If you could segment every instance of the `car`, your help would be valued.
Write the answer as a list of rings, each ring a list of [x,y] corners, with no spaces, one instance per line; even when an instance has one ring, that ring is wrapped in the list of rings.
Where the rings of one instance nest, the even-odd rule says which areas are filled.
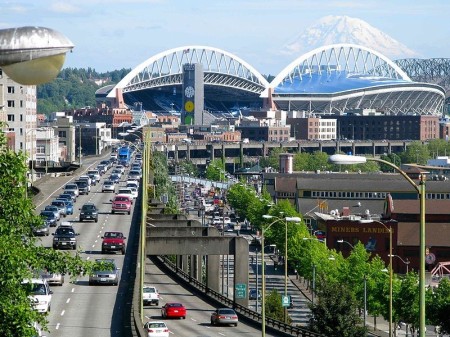
[[[130,189],[132,193],[133,199],[137,199],[138,197],[138,189],[135,187],[126,187]]]
[[[121,172],[123,175],[125,171],[125,167],[122,165],[117,165],[116,164],[115,169],[120,170],[121,170]]]
[[[34,310],[42,313],[46,313],[51,311],[51,306],[52,292],[46,280],[44,279],[33,278],[31,279],[26,279],[22,281],[22,284],[26,289],[29,295],[30,300]]]
[[[90,174],[88,173],[87,175],[90,179],[91,180],[91,184],[92,186],[96,186],[98,182],[96,178],[95,174]]]
[[[51,205],[46,205],[44,209],[46,211],[50,211],[54,212],[55,216],[58,222],[60,220],[61,216],[60,210],[57,206]]]
[[[50,221],[46,219],[44,219],[43,223],[34,227],[33,228],[33,235],[36,236],[49,236],[50,232]]]
[[[92,273],[89,277],[89,285],[100,284],[109,284],[117,286],[119,282],[119,268],[117,267],[114,259],[96,259],[94,268]]]
[[[112,170],[111,174],[116,174],[120,176],[124,175],[123,174],[123,171],[119,169],[116,168]]]
[[[97,169],[100,175],[102,175],[106,173],[107,169],[108,168],[104,165],[101,165],[99,164],[96,169]]]
[[[79,221],[82,222],[86,220],[92,220],[97,223],[98,221],[98,210],[94,203],[86,203],[80,208],[80,212]]]
[[[132,187],[138,189],[139,187],[139,185],[137,181],[127,181],[126,184],[125,188],[126,186],[126,188],[130,188]]]
[[[149,285],[144,285],[143,288],[143,306],[155,304],[157,307],[159,304],[160,296],[156,287]]]
[[[101,177],[100,174],[97,169],[92,169],[87,171],[88,175],[92,175],[94,179],[97,183],[99,182]],[[92,177],[91,178],[92,180]]]
[[[113,181],[109,180],[106,180],[103,184],[102,188],[102,192],[115,192],[115,185],[116,185]]]
[[[111,252],[121,252],[122,255],[124,255],[126,251],[126,244],[125,240],[126,238],[123,234],[122,232],[112,231],[108,232],[105,232],[103,236],[102,237],[103,241],[102,242],[102,253]]]
[[[58,201],[63,201],[65,205],[66,209],[66,215],[73,215],[74,210],[73,207],[73,202],[72,200],[64,199],[59,199],[59,198],[55,200]]]
[[[161,316],[164,318],[179,318],[186,319],[186,307],[182,304],[178,302],[167,302],[161,309]]]
[[[147,333],[147,337],[169,337],[170,333],[168,328],[165,322],[159,321],[149,321],[151,322],[146,322],[144,325],[144,329]]]
[[[80,194],[88,195],[90,191],[90,187],[86,180],[78,180],[74,182],[78,187],[79,191],[79,195]]]
[[[76,180],[82,180],[86,181],[89,186],[93,185],[94,184],[95,184],[88,175],[82,175]]]
[[[53,237],[53,245],[52,243],[54,249],[71,249],[75,250],[77,247],[77,237],[80,233],[76,233],[72,225],[68,222],[64,222],[59,226],[57,228],[55,232],[51,234],[55,237]]]
[[[117,190],[117,195],[121,195],[130,197],[131,201],[132,200],[134,199],[134,195],[130,188],[126,188],[120,187],[118,191]]]
[[[103,165],[107,168],[105,169],[108,170],[110,169],[112,165],[110,161],[108,160],[102,160],[99,165]]]
[[[68,193],[65,191],[74,191],[74,192],[77,197],[79,196],[79,192],[78,185],[73,183],[69,183],[64,186],[64,193]]]
[[[64,190],[64,192],[59,196],[66,195],[70,195],[72,198],[74,203],[76,203],[77,199],[77,195],[75,190]]]
[[[250,288],[249,295],[249,300],[252,300],[261,299],[261,292],[256,289],[257,288],[252,288],[251,290]]]
[[[109,180],[115,183],[115,184],[119,184],[120,183],[120,179],[121,179],[119,174],[114,174],[116,173],[112,174],[111,174],[109,178]]]
[[[68,200],[72,202],[73,203],[77,202],[76,201],[76,196],[73,194],[67,193],[64,193],[60,194],[57,198],[57,199],[64,200]]]
[[[142,174],[141,174],[140,170],[130,170],[128,174],[128,178],[137,179],[141,179]]]
[[[58,207],[59,211],[61,216],[66,217],[67,215],[67,208],[65,202],[62,200],[56,200],[58,199],[51,201],[51,205]]]
[[[111,200],[112,204],[111,212],[112,214],[117,213],[124,213],[131,214],[132,197],[131,197],[127,195],[117,195]]]
[[[126,181],[126,187],[128,184],[132,184],[133,183],[137,185],[138,187],[139,185],[139,180],[134,178],[135,179],[129,178]]]
[[[210,319],[211,325],[226,324],[237,326],[238,324],[238,317],[236,313],[233,309],[229,308],[218,308],[211,314],[211,318]]]
[[[60,273],[55,273],[51,272],[46,269],[44,270],[42,270],[39,274],[39,278],[44,279],[46,280],[49,285],[55,285],[62,286],[64,283],[64,275]]]
[[[57,226],[57,222],[58,220],[56,214],[55,216],[55,212],[51,211],[42,210],[40,213],[40,215],[44,220],[48,222],[50,227],[55,227]]]

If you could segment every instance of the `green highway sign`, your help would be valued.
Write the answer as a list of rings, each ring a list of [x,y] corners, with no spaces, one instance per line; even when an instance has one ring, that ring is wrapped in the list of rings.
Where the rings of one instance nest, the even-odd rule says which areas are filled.
[[[235,298],[238,299],[243,299],[247,298],[247,285],[245,284],[236,284],[235,287]]]
[[[286,296],[282,296],[282,306],[285,307],[289,307],[290,305],[290,296],[288,295]]]

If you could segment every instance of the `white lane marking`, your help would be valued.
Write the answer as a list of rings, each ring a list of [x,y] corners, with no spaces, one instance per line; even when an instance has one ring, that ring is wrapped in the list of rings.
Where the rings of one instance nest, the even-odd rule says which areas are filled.
[[[226,336],[225,334],[218,332],[219,335]]]
[[[75,288],[72,288],[71,290],[72,294],[75,290]]]
[[[89,256],[85,259],[88,260],[90,259],[90,256]]]
[[[96,243],[99,241],[97,240],[93,241]]]
[[[69,297],[66,301],[66,305],[67,304],[70,302],[70,298]]]
[[[65,312],[65,311],[64,309],[61,313],[61,316],[64,316]]]
[[[55,329],[58,330],[60,325],[60,323],[57,323]]]
[[[150,317],[149,316],[145,316],[145,318],[150,319]]]

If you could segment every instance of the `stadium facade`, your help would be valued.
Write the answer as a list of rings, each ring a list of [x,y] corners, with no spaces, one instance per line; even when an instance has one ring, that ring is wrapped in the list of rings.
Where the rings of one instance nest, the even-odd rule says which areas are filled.
[[[348,112],[367,109],[375,110],[388,115],[442,115],[445,101],[445,89],[436,84],[414,81],[396,63],[379,53],[363,46],[348,44],[335,44],[316,49],[297,58],[283,70],[270,82],[260,73],[248,63],[231,53],[215,48],[203,46],[188,46],[172,49],[153,56],[137,66],[108,93],[107,98],[114,99],[118,92],[122,92],[125,103],[131,106],[140,101],[144,110],[157,111],[185,113],[184,99],[183,66],[187,64],[200,64],[203,69],[204,103],[203,109],[211,113],[269,109],[309,112],[320,115],[344,115]]]

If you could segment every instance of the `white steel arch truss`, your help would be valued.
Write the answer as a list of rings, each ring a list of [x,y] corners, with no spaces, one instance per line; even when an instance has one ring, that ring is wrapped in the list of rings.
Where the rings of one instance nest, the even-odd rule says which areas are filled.
[[[269,85],[266,79],[255,69],[251,65],[234,55],[225,51],[215,48],[203,46],[184,46],[165,51],[153,56],[139,65],[123,78],[109,94],[108,97],[115,97],[116,93],[116,88],[121,88],[124,93],[150,88],[182,84],[182,73],[183,65],[187,63],[198,63],[202,64],[204,73],[204,81],[205,85],[221,86],[238,89],[257,94],[261,94]]]
[[[397,79],[401,79],[405,81],[411,81],[407,74],[397,65],[392,61],[382,54],[368,48],[362,46],[350,44],[336,44],[318,48],[301,56],[286,67],[276,76],[270,84],[270,87],[274,88],[286,81],[292,83],[296,77],[303,81],[303,77],[311,77],[315,73],[322,76],[330,74],[335,71],[340,72],[347,72],[348,74],[369,75],[386,78]]]

